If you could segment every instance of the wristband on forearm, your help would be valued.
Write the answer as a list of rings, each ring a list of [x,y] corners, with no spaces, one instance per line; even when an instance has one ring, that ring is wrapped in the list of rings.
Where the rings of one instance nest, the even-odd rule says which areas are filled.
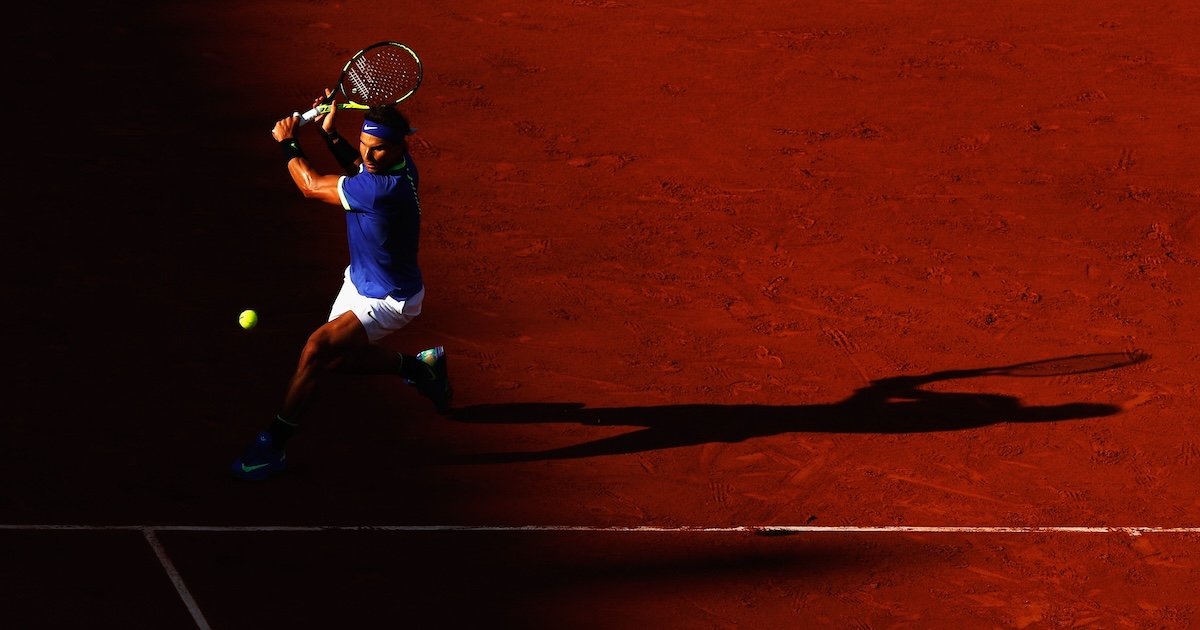
[[[288,138],[279,142],[280,147],[286,163],[295,158],[304,158],[306,157],[298,142],[295,138]]]
[[[339,134],[336,129],[325,132],[322,128],[321,130],[322,135],[329,150],[336,155],[336,149],[335,145],[342,144],[344,139]]]
[[[358,151],[347,141],[338,134],[335,129],[326,134],[325,138],[328,148],[338,163],[348,173],[353,173],[357,171],[357,161],[360,157]]]

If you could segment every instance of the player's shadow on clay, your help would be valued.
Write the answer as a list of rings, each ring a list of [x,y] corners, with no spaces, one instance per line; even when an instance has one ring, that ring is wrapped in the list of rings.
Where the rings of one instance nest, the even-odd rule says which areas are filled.
[[[692,404],[642,407],[588,408],[582,403],[517,403],[474,406],[453,410],[451,417],[460,422],[490,424],[566,423],[600,427],[619,426],[643,428],[560,448],[537,451],[470,454],[452,458],[458,463],[497,463],[578,458],[631,453],[711,443],[734,443],[753,438],[799,432],[896,434],[970,429],[998,423],[1047,422],[1108,416],[1118,413],[1121,407],[1107,404],[1079,402],[1042,406],[1026,406],[1017,397],[999,394],[929,391],[921,387],[937,382],[992,376],[1051,377],[1116,369],[1149,360],[1144,353],[1109,353],[1072,356],[1003,367],[944,371],[914,376],[900,376],[876,380],[838,403],[786,406]]]

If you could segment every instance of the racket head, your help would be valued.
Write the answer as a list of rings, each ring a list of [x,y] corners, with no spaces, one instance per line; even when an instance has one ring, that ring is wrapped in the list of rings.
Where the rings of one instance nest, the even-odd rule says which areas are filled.
[[[410,97],[419,88],[423,78],[423,66],[419,56],[409,47],[399,42],[385,41],[368,46],[356,53],[345,65],[337,90],[348,102],[365,108],[398,103]]]

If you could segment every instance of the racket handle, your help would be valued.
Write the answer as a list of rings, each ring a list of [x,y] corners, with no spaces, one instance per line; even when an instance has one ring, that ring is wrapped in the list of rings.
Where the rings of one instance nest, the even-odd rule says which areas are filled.
[[[303,113],[295,112],[293,115],[300,118],[298,125],[299,126],[312,122],[321,112],[318,107],[315,107]]]
[[[323,105],[318,105],[307,111],[302,113],[296,111],[293,115],[301,118],[297,125],[300,126],[312,122],[316,117],[322,114],[327,113],[333,109],[331,105],[327,104],[321,104]]]

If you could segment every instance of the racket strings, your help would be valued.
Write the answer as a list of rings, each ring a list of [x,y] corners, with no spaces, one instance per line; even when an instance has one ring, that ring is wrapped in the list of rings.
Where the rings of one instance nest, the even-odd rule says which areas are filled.
[[[347,70],[343,85],[347,98],[354,102],[371,106],[378,106],[396,102],[416,90],[421,81],[422,70],[420,62],[415,55],[405,48],[397,46],[384,46],[372,50],[355,60]]]

